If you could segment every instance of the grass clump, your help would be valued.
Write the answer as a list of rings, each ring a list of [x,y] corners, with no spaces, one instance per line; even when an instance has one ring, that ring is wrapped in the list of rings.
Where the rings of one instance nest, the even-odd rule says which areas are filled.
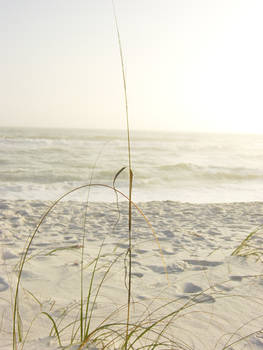
[[[18,266],[17,282],[14,295],[13,316],[13,350],[23,349],[34,324],[41,316],[50,323],[49,336],[56,338],[57,345],[62,349],[83,349],[87,348],[132,350],[136,349],[189,350],[195,348],[180,339],[180,332],[175,325],[179,318],[186,318],[190,315],[202,313],[214,318],[214,313],[196,309],[198,305],[202,304],[202,297],[221,298],[227,297],[221,292],[217,292],[214,284],[207,289],[188,298],[172,298],[163,302],[163,296],[148,303],[133,301],[132,284],[133,252],[133,238],[132,233],[133,213],[132,208],[136,210],[146,223],[153,235],[160,252],[161,248],[156,234],[150,222],[138,205],[132,201],[133,177],[127,92],[127,88],[122,47],[117,18],[113,1],[112,1],[121,62],[125,104],[127,136],[128,166],[128,196],[118,190],[115,185],[118,176],[126,167],[121,168],[114,178],[112,186],[98,183],[91,183],[75,188],[61,196],[46,210],[35,229],[29,237],[24,251]],[[117,206],[119,195],[128,202],[128,208],[127,249],[119,253],[110,254],[104,251],[104,240],[101,244],[96,256],[87,260],[85,253],[86,246],[89,242],[86,230],[88,204],[85,209],[82,241],[80,245],[72,245],[65,247],[56,247],[45,253],[45,257],[58,256],[62,251],[80,249],[80,281],[79,290],[80,300],[72,302],[65,308],[56,307],[56,301],[51,301],[45,306],[34,292],[26,291],[39,308],[39,313],[30,323],[26,331],[24,329],[23,314],[20,307],[20,295],[22,291],[22,278],[25,265],[33,258],[30,252],[33,243],[46,219],[61,201],[72,193],[79,190],[93,187],[99,187],[103,189],[109,189],[117,195]],[[126,303],[118,305],[105,316],[97,319],[98,305],[103,305],[104,289],[110,276],[115,272],[115,268],[121,261],[124,265],[125,275],[123,282],[123,289],[127,293]],[[238,247],[233,251],[232,255],[259,255],[258,250],[253,250],[252,238],[256,236],[257,230],[248,235]],[[234,339],[241,328],[230,334],[228,340],[221,349],[230,349],[257,332],[250,333],[245,336],[240,336],[238,340]],[[168,281],[168,275],[162,252],[160,253]]]
[[[119,349],[131,349],[146,336],[148,346],[154,345],[160,347],[172,340],[166,334],[167,325],[161,326],[165,320],[173,317],[174,312],[160,318],[156,317],[154,312],[147,310],[146,317],[144,311],[142,320],[135,320],[130,313],[131,309],[141,308],[140,303],[131,303],[131,282],[126,285],[129,294],[130,310],[127,303],[122,306],[118,306],[115,310],[111,311],[103,321],[97,322],[95,315],[101,292],[106,281],[113,268],[120,260],[124,261],[130,250],[131,254],[133,247],[128,245],[128,249],[121,253],[109,254],[103,252],[104,246],[103,241],[96,257],[88,261],[84,261],[84,251],[86,243],[83,238],[80,246],[59,247],[43,253],[45,257],[50,257],[58,255],[62,252],[78,248],[81,249],[80,260],[80,272],[81,276],[80,281],[80,301],[60,312],[55,308],[53,303],[49,310],[43,310],[43,306],[40,300],[32,292],[28,291],[35,303],[39,305],[40,314],[48,319],[51,325],[50,335],[54,335],[57,339],[58,344],[61,348],[66,342],[66,346],[76,345],[80,349],[91,343],[99,344],[100,347],[111,349],[116,343]],[[14,299],[13,318],[13,349],[17,349],[19,345],[23,348],[32,324],[26,332],[26,336],[23,335],[23,315],[20,311],[19,297],[21,288],[22,277],[25,264],[33,259],[30,255],[30,249],[39,232],[41,226],[54,209],[66,196],[79,189],[87,187],[99,186],[108,188],[122,196],[128,200],[127,196],[114,187],[106,185],[94,184],[89,184],[74,189],[63,195],[49,207],[42,217],[39,223],[29,239],[18,268],[18,276]],[[131,203],[144,218],[151,229],[154,232],[153,228],[139,207],[131,201]],[[125,309],[129,314],[129,318],[128,322],[123,319],[123,312]],[[132,274],[128,267],[128,272],[131,280]],[[117,322],[116,318],[120,313],[121,317]],[[86,281],[86,275],[90,276]],[[156,330],[161,327],[161,331]],[[85,270],[89,273],[84,274]],[[156,320],[152,323],[153,318]],[[131,266],[128,261],[128,266]],[[149,318],[151,321],[149,325]]]
[[[232,253],[231,255],[234,256],[242,256],[244,257],[253,256],[258,260],[262,262],[263,254],[263,249],[260,244],[259,245],[257,241],[263,233],[263,226],[260,226],[248,234]]]

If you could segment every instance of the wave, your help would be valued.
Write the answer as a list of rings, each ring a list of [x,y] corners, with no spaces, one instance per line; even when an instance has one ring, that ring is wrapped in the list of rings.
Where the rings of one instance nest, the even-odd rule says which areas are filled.
[[[144,167],[140,165],[134,168],[135,180],[138,185],[159,185],[167,183],[190,182],[208,181],[211,182],[234,182],[263,180],[263,170],[239,167],[202,166],[192,163],[178,163],[173,165],[152,166],[148,165]],[[0,181],[19,182],[46,183],[71,182],[69,181],[80,182],[88,182],[92,176],[94,181],[98,181],[108,183],[112,181],[119,168],[111,167],[109,162],[93,167],[88,167],[86,162],[79,160],[75,162],[71,160],[64,161],[60,159],[50,160],[48,164],[35,164],[30,167],[20,164],[20,167],[12,168],[9,167],[0,169]],[[119,183],[127,180],[127,175],[124,171],[118,179]]]
[[[99,130],[77,129],[56,129],[34,128],[0,128],[0,140],[11,140],[32,142],[53,141],[83,141],[88,140],[101,142],[104,141],[106,142],[115,139],[126,140],[126,131],[114,130]]]
[[[132,158],[134,177],[134,189],[140,193],[148,192],[147,198],[151,198],[152,194],[156,191],[161,194],[160,198],[173,198],[172,193],[185,190],[183,198],[187,198],[188,194],[196,188],[199,196],[204,192],[204,188],[211,187],[219,195],[223,186],[228,191],[240,191],[246,196],[253,192],[257,194],[263,179],[263,155],[262,146],[263,138],[251,141],[247,136],[231,137],[222,135],[205,137],[201,135],[183,134],[148,133],[136,132],[133,136]],[[68,188],[89,183],[91,178],[93,183],[112,184],[115,175],[119,169],[127,165],[127,146],[126,133],[114,131],[22,129],[0,129],[0,183],[1,191],[0,195],[17,197],[19,192],[24,195],[30,193],[37,198],[39,190],[43,193],[61,192]],[[127,171],[119,175],[115,185],[126,189],[128,181],[128,175]]]
[[[197,180],[199,179],[208,180],[253,180],[263,179],[263,172],[258,169],[253,169],[238,167],[219,167],[211,165],[212,166],[201,166],[196,164],[190,163],[179,163],[172,165],[165,165],[158,167],[163,176],[167,175],[172,176],[176,178],[181,178]]]

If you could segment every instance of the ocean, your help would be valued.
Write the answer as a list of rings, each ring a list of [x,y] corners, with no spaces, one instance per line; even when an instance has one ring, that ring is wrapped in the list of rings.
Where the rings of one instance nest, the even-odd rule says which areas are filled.
[[[199,203],[263,201],[263,135],[208,134],[134,131],[131,134],[132,165],[134,176],[133,200],[137,202],[159,200]],[[93,183],[112,185],[116,173],[128,164],[126,131],[64,129],[9,128],[0,128],[0,199],[25,199],[54,200],[66,192],[78,186]],[[107,188],[91,186],[75,192],[64,199],[69,200],[83,200],[112,202],[116,199],[114,191]],[[125,169],[117,178],[115,186],[126,194],[128,193],[128,173]]]

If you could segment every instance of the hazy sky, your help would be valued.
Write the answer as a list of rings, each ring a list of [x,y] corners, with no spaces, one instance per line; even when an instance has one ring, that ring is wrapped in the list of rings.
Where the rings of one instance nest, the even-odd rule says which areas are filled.
[[[263,132],[263,0],[115,0],[126,64],[131,129],[153,129],[183,131]],[[125,128],[125,120],[121,68],[111,0],[0,0],[0,102],[0,126],[84,127],[89,128]]]

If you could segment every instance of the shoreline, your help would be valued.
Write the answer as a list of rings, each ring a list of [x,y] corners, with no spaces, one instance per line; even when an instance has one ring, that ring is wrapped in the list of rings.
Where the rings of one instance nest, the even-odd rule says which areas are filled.
[[[257,203],[263,203],[263,200],[251,200],[229,201],[227,202],[223,201],[199,202],[183,201],[166,199],[160,200],[153,200],[137,201],[136,202],[134,198],[132,200],[138,205],[142,205],[145,203],[160,203],[165,202],[177,204],[186,204],[199,206],[200,205],[223,205],[236,204]],[[13,199],[6,198],[2,198],[4,199],[0,199],[0,203],[3,202],[34,202],[53,203],[57,200],[56,199],[52,200],[52,199],[25,199],[17,198],[19,199],[11,198]],[[108,202],[107,200],[103,201],[104,200],[100,201],[92,200],[94,201],[88,201],[89,203],[96,204],[107,204],[112,205],[116,204],[116,201],[114,201]],[[66,199],[61,201],[61,202],[65,203],[69,202],[76,203],[85,203],[85,201],[84,200],[74,199]],[[128,200],[119,200],[120,203],[128,203]]]

